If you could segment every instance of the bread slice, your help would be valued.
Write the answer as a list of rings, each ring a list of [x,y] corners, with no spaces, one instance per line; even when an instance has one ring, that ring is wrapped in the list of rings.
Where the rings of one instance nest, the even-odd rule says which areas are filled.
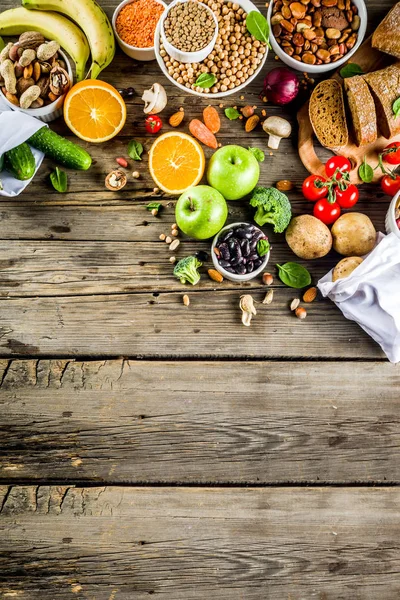
[[[396,3],[373,33],[371,45],[381,51],[396,57],[400,59],[400,3]]]
[[[312,126],[319,141],[323,146],[330,148],[338,148],[347,145],[348,141],[348,131],[346,121],[345,110],[342,86],[337,80],[329,79],[319,83],[313,91],[310,99],[309,110],[309,115]]]
[[[366,82],[361,76],[355,76],[344,79],[344,87],[347,94],[347,98],[351,116],[354,134],[357,146],[362,146],[374,142],[377,138],[377,126],[375,104],[372,95]]]
[[[383,136],[388,139],[400,133],[400,117],[395,117],[393,110],[393,103],[400,95],[400,62],[378,71],[367,74],[363,76],[370,88],[375,102],[378,126]]]

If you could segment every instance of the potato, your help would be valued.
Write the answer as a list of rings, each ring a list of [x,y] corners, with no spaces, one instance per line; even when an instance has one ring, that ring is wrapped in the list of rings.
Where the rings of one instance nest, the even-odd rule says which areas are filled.
[[[285,233],[287,243],[291,249],[298,257],[309,260],[319,258],[325,256],[330,250],[332,246],[332,238],[331,233],[328,227],[318,219],[313,216],[307,214],[293,217]]]
[[[353,257],[348,257],[341,260],[335,267],[333,271],[332,278],[333,283],[339,279],[345,278],[351,275],[351,274],[364,260],[360,257],[355,256]]]
[[[376,240],[376,230],[369,217],[361,213],[353,212],[342,215],[332,226],[333,246],[338,253],[345,256],[361,256],[367,254],[374,248]]]

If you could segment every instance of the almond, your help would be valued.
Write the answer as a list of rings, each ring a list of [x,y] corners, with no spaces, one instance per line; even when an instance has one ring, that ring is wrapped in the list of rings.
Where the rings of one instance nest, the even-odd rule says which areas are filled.
[[[173,127],[178,127],[182,122],[184,118],[184,111],[178,111],[171,116],[169,120],[169,124]]]
[[[223,277],[217,270],[213,269],[209,269],[208,272],[209,277],[214,281],[220,283],[223,281]]]
[[[260,120],[260,117],[257,115],[251,115],[247,120],[245,124],[245,130],[246,132],[250,132],[254,130],[258,124]]]
[[[305,292],[303,296],[303,300],[305,303],[309,303],[313,302],[316,298],[317,294],[317,288],[315,287],[311,287]]]
[[[276,187],[278,190],[283,192],[292,190],[294,187],[294,183],[289,180],[281,180],[277,182]]]

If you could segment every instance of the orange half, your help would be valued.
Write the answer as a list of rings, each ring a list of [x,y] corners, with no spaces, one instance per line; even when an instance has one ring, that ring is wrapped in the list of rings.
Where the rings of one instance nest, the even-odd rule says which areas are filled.
[[[168,193],[176,195],[183,193],[186,189],[199,183],[203,175],[205,167],[205,158],[204,153],[199,143],[188,134],[180,132],[168,132],[158,137],[153,144],[150,150],[149,157],[149,167],[151,175],[154,181],[159,188]]]
[[[67,125],[75,135],[88,142],[99,143],[109,140],[118,134],[126,122],[126,106],[124,100],[115,88],[108,83],[98,80],[85,80],[73,86],[66,96],[64,104],[64,118]]]

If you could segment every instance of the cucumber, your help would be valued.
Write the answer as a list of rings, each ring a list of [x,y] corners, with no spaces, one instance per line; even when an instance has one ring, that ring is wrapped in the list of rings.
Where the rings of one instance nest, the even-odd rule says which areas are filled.
[[[29,144],[43,152],[46,156],[51,158],[60,164],[72,169],[87,170],[91,166],[92,160],[88,152],[76,144],[57,134],[48,127],[43,127],[27,140]]]
[[[27,143],[24,143],[6,152],[4,156],[4,168],[15,178],[23,181],[32,178],[36,169],[35,159],[31,150],[31,149]]]

